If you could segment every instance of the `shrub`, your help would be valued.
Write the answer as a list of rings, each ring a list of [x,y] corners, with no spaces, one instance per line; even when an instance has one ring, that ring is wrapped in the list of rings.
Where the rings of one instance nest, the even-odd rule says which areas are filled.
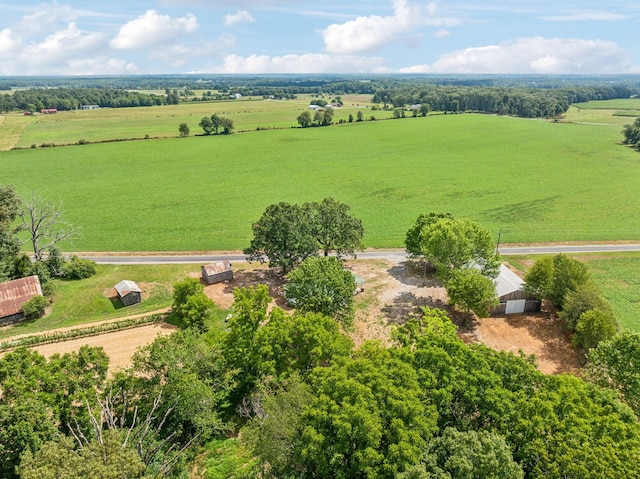
[[[618,326],[613,314],[596,308],[582,313],[576,325],[576,331],[572,341],[575,346],[587,349],[595,348],[600,342],[611,339],[617,332]]]
[[[22,311],[26,318],[31,319],[39,318],[43,316],[45,309],[49,302],[44,296],[37,295],[25,303],[24,303],[22,307]]]
[[[97,273],[96,264],[94,261],[80,258],[74,255],[69,262],[64,265],[63,270],[63,276],[67,279],[82,279],[90,277]]]

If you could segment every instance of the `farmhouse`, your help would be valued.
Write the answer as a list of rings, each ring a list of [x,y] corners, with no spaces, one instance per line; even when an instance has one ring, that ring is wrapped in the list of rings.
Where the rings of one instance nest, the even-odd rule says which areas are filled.
[[[0,325],[12,324],[19,321],[24,318],[22,311],[22,306],[29,300],[38,295],[43,295],[38,276],[35,275],[24,278],[0,283]]]
[[[46,109],[41,109],[40,112],[42,114],[55,114],[59,111],[55,108],[48,108]]]
[[[491,311],[491,316],[528,312],[540,311],[541,302],[536,298],[524,292],[524,281],[519,277],[505,265],[501,265],[499,274],[495,281],[496,285],[496,294],[500,301],[499,305]]]
[[[233,279],[233,269],[231,264],[227,259],[222,261],[217,261],[201,267],[202,277],[205,283],[209,285]]]
[[[115,285],[115,288],[119,298],[124,306],[129,306],[141,302],[141,290],[135,282],[127,280],[123,280]]]

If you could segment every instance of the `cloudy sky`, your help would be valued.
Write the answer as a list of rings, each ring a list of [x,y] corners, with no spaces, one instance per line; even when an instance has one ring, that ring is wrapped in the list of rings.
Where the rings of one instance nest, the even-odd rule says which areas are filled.
[[[501,0],[440,0],[432,1],[404,0],[115,0],[108,1],[60,0],[46,3],[30,0],[12,1],[0,0],[0,75],[216,73],[473,73],[572,74],[640,73],[640,2],[636,0]]]

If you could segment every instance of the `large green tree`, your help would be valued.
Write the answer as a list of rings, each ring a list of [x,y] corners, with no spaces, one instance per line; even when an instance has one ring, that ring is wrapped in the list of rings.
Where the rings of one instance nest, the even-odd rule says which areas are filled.
[[[5,280],[10,279],[14,276],[15,263],[20,251],[20,242],[12,225],[18,216],[20,209],[21,202],[13,186],[0,184],[0,282]]]
[[[318,255],[318,244],[311,232],[311,227],[305,209],[295,204],[281,202],[267,207],[265,211],[257,222],[253,224],[252,228],[254,236],[249,247],[243,250],[249,261],[268,262],[270,268],[280,268],[281,272],[285,274],[307,257]]]
[[[621,394],[623,399],[638,415],[640,412],[640,334],[629,331],[622,331],[612,338],[599,343],[597,347],[589,351],[586,376],[590,381],[600,386],[612,389]]]
[[[425,459],[427,469],[434,479],[524,479],[523,469],[513,459],[511,450],[504,437],[494,432],[484,431],[459,431],[453,428],[446,428],[440,437],[435,438],[429,444]]]
[[[421,222],[425,224],[419,230],[418,253],[434,265],[440,278],[446,282],[453,271],[460,269],[479,268],[483,275],[493,278],[497,276],[499,265],[499,256],[497,252],[495,243],[489,231],[476,223],[466,219],[454,219],[446,216],[441,218],[427,217],[419,218],[417,224],[408,232],[410,251],[415,255],[414,242],[415,230]]]
[[[575,333],[572,339],[574,345],[588,350],[595,347],[602,341],[610,339],[618,332],[618,325],[611,311],[606,311],[596,308],[582,313],[576,325]]]
[[[499,301],[496,295],[495,288],[495,284],[492,279],[483,276],[479,270],[472,268],[470,269],[463,269],[454,271],[446,282],[445,286],[450,299],[450,304],[460,307],[467,311],[471,311],[481,318],[489,316],[490,309],[498,304]]]
[[[361,220],[349,213],[350,207],[330,197],[328,197],[319,202],[306,203],[303,207],[309,212],[309,219],[311,223],[311,233],[319,244],[324,256],[328,256],[330,252],[335,252],[338,256],[347,255],[355,256],[355,251],[362,248],[362,241],[364,230]]]
[[[575,291],[581,286],[590,281],[590,275],[587,266],[579,261],[562,254],[559,254],[552,257],[545,257],[535,262],[525,277],[525,291],[534,295],[542,299],[548,299],[554,306],[562,308],[567,294],[571,291]]]
[[[336,318],[345,326],[349,327],[353,324],[354,306],[354,292],[356,287],[355,276],[343,266],[342,262],[337,257],[310,257],[301,262],[299,266],[288,275],[288,282],[284,288],[284,293],[287,300],[299,311],[319,313]]]

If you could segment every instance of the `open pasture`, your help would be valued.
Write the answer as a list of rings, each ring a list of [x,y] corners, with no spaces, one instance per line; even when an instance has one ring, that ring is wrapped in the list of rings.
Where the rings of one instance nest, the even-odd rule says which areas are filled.
[[[622,126],[633,122],[636,117],[640,117],[640,98],[634,98],[630,99],[622,99],[595,101],[584,103],[577,103],[571,106],[564,118],[568,121],[587,123],[594,123],[618,125]]]
[[[184,122],[190,127],[191,135],[203,134],[198,124],[203,117],[215,113],[233,120],[236,132],[251,131],[261,128],[289,128],[297,125],[297,116],[309,106],[312,96],[302,95],[294,100],[268,100],[247,97],[238,100],[182,103],[177,105],[131,108],[108,108],[92,110],[77,110],[60,112],[54,115],[36,115],[27,117],[17,112],[8,116],[10,125],[17,124],[22,128],[3,131],[0,121],[0,136],[4,139],[0,144],[0,149],[27,148],[48,143],[63,145],[74,144],[81,140],[94,142],[124,139],[169,138],[178,136],[178,126]],[[349,115],[357,116],[357,110],[362,110],[367,119],[372,114],[366,107],[369,103],[370,95],[351,96],[343,108],[335,110],[334,121],[347,120]],[[389,111],[375,111],[377,118],[389,118],[393,113]]]
[[[471,114],[356,123],[320,128],[273,130],[223,136],[168,139],[18,150],[0,153],[0,183],[15,185],[19,193],[26,195],[33,191],[50,200],[62,199],[69,222],[82,227],[82,234],[64,248],[68,251],[97,251],[236,250],[248,246],[252,226],[267,205],[280,201],[305,202],[331,196],[350,205],[354,214],[364,221],[367,247],[402,247],[405,233],[420,212],[445,211],[480,222],[497,235],[502,229],[501,242],[517,242],[640,239],[638,200],[640,189],[640,154],[618,144],[621,135],[617,126],[580,125]]]

